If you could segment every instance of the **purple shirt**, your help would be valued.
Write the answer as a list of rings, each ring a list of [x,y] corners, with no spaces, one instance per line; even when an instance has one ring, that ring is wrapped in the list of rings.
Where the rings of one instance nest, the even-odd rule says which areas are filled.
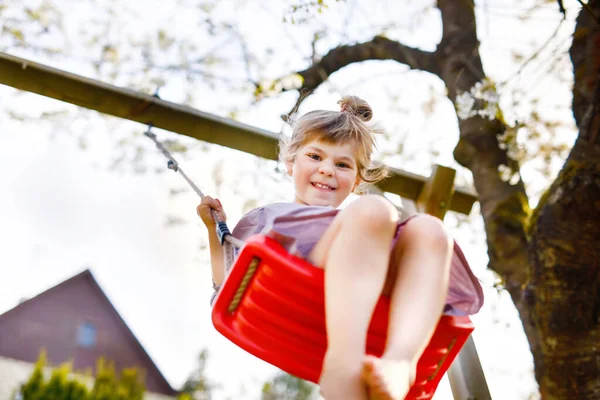
[[[289,252],[309,261],[310,252],[340,210],[330,207],[310,206],[293,203],[275,203],[267,206],[256,208],[243,216],[232,232],[233,236],[243,241],[255,234],[262,234],[272,237],[282,244]],[[483,292],[479,282],[472,272],[462,251],[455,241],[450,274],[449,289],[446,301],[446,313],[457,315],[471,315],[477,313],[483,304]],[[402,226],[408,222],[410,218],[399,223],[396,238],[402,233]]]

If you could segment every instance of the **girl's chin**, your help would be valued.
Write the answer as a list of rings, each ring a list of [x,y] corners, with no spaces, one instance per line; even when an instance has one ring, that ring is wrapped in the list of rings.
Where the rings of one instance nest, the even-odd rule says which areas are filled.
[[[329,206],[332,207],[336,207],[335,202],[331,199],[327,199],[313,198],[309,200],[307,204],[313,206],[321,206],[325,207]]]
[[[295,202],[306,205],[313,206],[333,207],[335,208],[339,206],[339,204],[336,204],[336,199],[329,193],[323,193],[319,192],[317,193],[307,193],[300,199],[297,195]]]

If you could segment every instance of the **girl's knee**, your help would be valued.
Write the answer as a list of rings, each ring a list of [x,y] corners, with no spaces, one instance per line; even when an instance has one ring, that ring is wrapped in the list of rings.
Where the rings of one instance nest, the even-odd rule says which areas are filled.
[[[397,223],[399,218],[397,209],[386,199],[381,196],[375,195],[365,195],[350,205],[348,209],[350,215],[351,223],[358,224],[364,228],[384,229],[387,228],[393,229]]]
[[[409,220],[403,229],[402,237],[403,235],[408,240],[415,240],[435,248],[448,249],[453,247],[453,240],[442,221],[432,216],[425,214],[423,214]]]

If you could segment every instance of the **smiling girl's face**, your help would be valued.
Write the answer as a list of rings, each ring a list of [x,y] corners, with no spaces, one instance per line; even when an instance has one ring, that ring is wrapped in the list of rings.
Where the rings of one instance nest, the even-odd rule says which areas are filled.
[[[300,148],[293,162],[287,164],[287,171],[293,178],[296,192],[294,202],[314,206],[329,206],[337,208],[357,186],[360,181],[356,159],[356,152],[351,143],[337,144],[316,140],[308,143]]]

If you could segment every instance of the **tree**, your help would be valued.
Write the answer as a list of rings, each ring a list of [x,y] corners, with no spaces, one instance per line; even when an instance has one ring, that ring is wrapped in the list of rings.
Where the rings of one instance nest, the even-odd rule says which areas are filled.
[[[272,379],[263,384],[262,395],[261,400],[316,400],[318,392],[317,386],[309,382],[303,380],[281,371],[275,375]]]
[[[199,354],[197,358],[197,365],[195,369],[186,380],[180,391],[182,395],[180,399],[183,400],[212,400],[214,390],[218,388],[218,385],[210,381],[206,376],[206,367],[209,354],[207,349],[203,349]]]
[[[581,11],[577,21],[570,53],[574,72],[573,111],[579,134],[559,175],[546,192],[535,209],[530,209],[528,195],[520,175],[520,164],[509,148],[515,144],[514,129],[505,119],[496,99],[497,88],[486,76],[480,54],[474,1],[438,0],[436,5],[442,20],[442,38],[434,51],[424,51],[381,36],[376,36],[365,42],[334,47],[308,67],[294,73],[301,78],[301,86],[291,89],[310,94],[337,71],[352,64],[370,60],[394,60],[416,70],[425,71],[439,78],[445,85],[448,97],[456,109],[461,139],[454,150],[455,160],[471,171],[480,202],[486,232],[490,268],[500,276],[520,314],[535,362],[535,373],[543,399],[593,399],[600,393],[600,349],[597,345],[600,335],[600,254],[597,243],[600,235],[600,0],[590,0]]]
[[[113,364],[106,362],[102,359],[98,360],[95,379],[90,391],[80,377],[72,375],[72,367],[70,363],[65,363],[53,369],[48,380],[44,379],[44,369],[46,365],[46,355],[43,350],[28,381],[21,386],[20,391],[22,400],[109,400],[142,400],[145,392],[142,375],[135,367],[122,370],[120,376],[116,375]]]
[[[45,352],[41,352],[40,356],[38,360],[35,365],[33,372],[26,383],[22,387],[20,391],[24,399],[37,400],[40,396],[40,394],[44,385],[43,367],[45,366],[46,362],[46,356]]]

